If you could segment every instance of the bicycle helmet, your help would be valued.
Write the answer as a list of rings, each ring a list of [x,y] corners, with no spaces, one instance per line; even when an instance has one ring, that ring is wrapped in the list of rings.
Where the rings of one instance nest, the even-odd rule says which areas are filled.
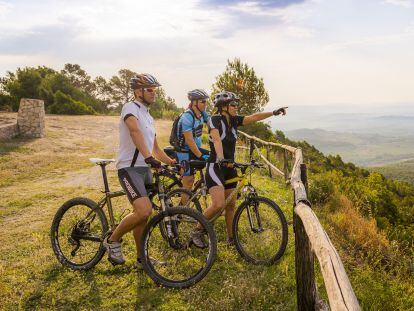
[[[236,101],[234,102],[239,102],[240,99],[239,98],[235,93],[227,91],[224,91],[217,93],[214,98],[214,106],[217,108],[223,107],[222,106],[230,103],[231,102]]]
[[[188,97],[189,100],[192,101],[207,99],[209,98],[209,96],[206,91],[205,91],[201,89],[196,89],[192,90],[187,93]]]
[[[147,74],[143,73],[145,74],[138,74],[131,78],[130,81],[130,86],[133,90],[141,88],[160,87],[161,85],[157,80],[155,77],[150,74]]]

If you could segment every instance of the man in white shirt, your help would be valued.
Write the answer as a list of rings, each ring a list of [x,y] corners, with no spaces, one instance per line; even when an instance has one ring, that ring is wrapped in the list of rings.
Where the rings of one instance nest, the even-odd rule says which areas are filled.
[[[134,91],[134,100],[125,104],[122,109],[119,127],[120,133],[120,141],[119,152],[117,161],[118,175],[121,185],[125,191],[127,196],[133,207],[133,211],[122,219],[122,220],[112,233],[105,238],[103,244],[106,248],[108,252],[108,258],[112,264],[123,264],[125,260],[122,254],[121,245],[121,237],[131,230],[135,240],[137,251],[137,265],[140,265],[140,245],[141,236],[148,219],[152,212],[152,205],[148,197],[145,185],[152,185],[152,173],[150,168],[157,169],[161,167],[161,161],[170,165],[174,164],[175,160],[169,158],[159,146],[156,137],[154,121],[149,112],[149,107],[155,100],[155,91],[160,85],[156,78],[149,74],[138,74],[130,80],[131,87]]]

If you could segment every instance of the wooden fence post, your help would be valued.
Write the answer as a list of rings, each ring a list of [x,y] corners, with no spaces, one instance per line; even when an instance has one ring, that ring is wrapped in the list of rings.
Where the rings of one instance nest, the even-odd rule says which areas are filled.
[[[283,162],[284,160],[283,166],[283,170],[285,177],[285,181],[286,183],[289,179],[288,164],[288,151],[285,149],[283,153]]]
[[[296,276],[297,298],[297,307],[299,311],[315,310],[317,299],[317,292],[315,282],[314,261],[314,257],[308,237],[306,233],[301,219],[294,212],[293,216],[294,220],[295,246],[295,268]],[[301,171],[301,178],[306,190],[307,190],[307,180],[306,165],[302,163],[300,167]]]
[[[270,147],[268,144],[266,147],[266,157],[269,162],[270,162]],[[272,171],[270,165],[268,166],[269,174],[270,178],[272,178]]]

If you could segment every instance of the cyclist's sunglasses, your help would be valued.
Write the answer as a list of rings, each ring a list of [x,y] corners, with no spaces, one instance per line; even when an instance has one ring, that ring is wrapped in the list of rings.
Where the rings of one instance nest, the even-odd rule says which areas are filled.
[[[240,105],[236,102],[231,102],[229,105],[233,107],[237,107]]]
[[[145,91],[150,93],[155,92],[155,89],[153,88],[144,88]]]
[[[204,104],[207,103],[207,100],[199,100],[199,102]]]

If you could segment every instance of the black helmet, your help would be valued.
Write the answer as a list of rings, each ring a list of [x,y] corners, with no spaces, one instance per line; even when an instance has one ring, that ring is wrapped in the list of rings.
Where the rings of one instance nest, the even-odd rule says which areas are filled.
[[[158,87],[162,85],[157,81],[155,77],[150,74],[138,74],[136,75],[130,79],[130,86],[133,90],[141,88],[154,87]]]
[[[190,101],[206,99],[210,98],[209,97],[209,96],[206,91],[205,91],[201,89],[196,89],[189,91],[187,94]]]
[[[240,100],[238,96],[235,93],[227,91],[224,91],[217,93],[214,98],[214,106],[218,108],[219,107],[223,105],[227,104],[234,101],[237,102]]]

